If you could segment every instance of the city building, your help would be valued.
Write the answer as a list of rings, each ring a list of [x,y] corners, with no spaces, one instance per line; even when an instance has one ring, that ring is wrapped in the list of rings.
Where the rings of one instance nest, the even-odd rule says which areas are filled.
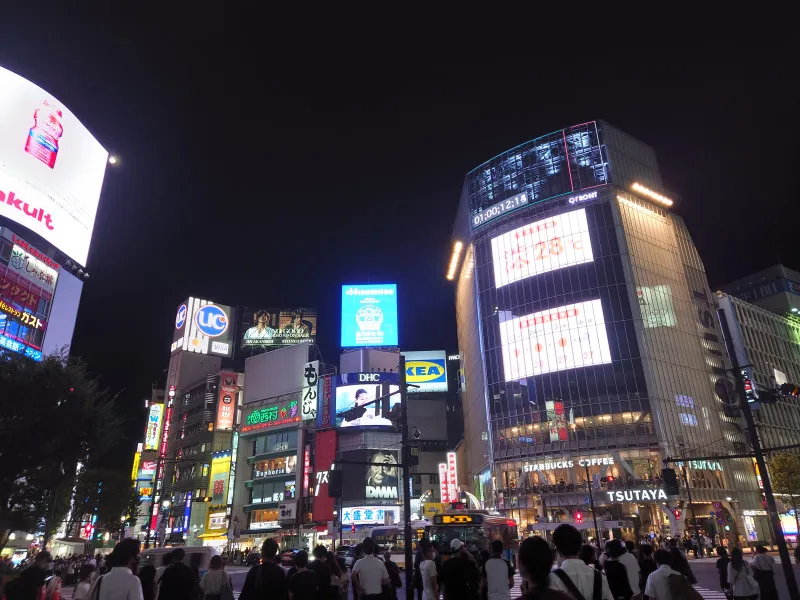
[[[84,280],[91,238],[109,154],[69,109],[43,89],[0,66],[0,130],[4,131],[0,144],[0,352],[17,352],[36,360],[53,353],[68,351],[71,344]],[[59,147],[62,134],[70,143]]]
[[[785,383],[800,383],[800,319],[792,316],[784,316],[722,292],[717,292],[716,302],[729,355],[735,355],[739,365],[744,367],[756,390],[774,389]],[[753,412],[763,449],[800,443],[800,412],[797,398],[776,395],[776,402],[767,404],[758,401]],[[766,300],[776,299],[775,295],[762,298]],[[780,295],[786,296],[794,294],[781,291]]]
[[[682,219],[670,211],[674,197],[664,189],[654,150],[603,121],[593,121],[546,134],[502,153],[467,173],[458,206],[447,278],[454,281],[465,428],[463,454],[466,487],[485,506],[517,520],[522,534],[546,532],[565,520],[595,534],[589,507],[594,504],[601,530],[612,529],[618,534],[679,534],[695,524],[710,534],[753,542],[770,538],[752,463],[745,459],[691,460],[745,451],[742,429],[715,393],[715,385],[728,369],[722,337],[704,267]],[[691,486],[692,506],[684,484],[679,496],[667,496],[659,476],[667,458]]]
[[[164,424],[166,391],[162,389],[153,389],[150,398],[145,401],[146,417],[143,441],[139,443],[134,456],[131,478],[135,488],[139,493],[141,501],[135,523],[126,534],[130,537],[135,537],[141,541],[145,540],[153,496],[156,467]]]
[[[725,293],[755,305],[760,308],[782,316],[797,314],[800,309],[800,273],[781,264],[777,264],[734,281],[721,287],[721,291]]]

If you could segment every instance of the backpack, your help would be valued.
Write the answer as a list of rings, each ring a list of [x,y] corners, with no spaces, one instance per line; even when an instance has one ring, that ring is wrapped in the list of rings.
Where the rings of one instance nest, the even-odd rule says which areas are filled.
[[[667,582],[667,587],[669,591],[670,595],[673,599],[688,600],[703,600],[703,598],[699,592],[695,589],[692,586],[688,579],[680,574],[674,573],[669,575]]]
[[[622,599],[627,600],[631,598],[633,592],[630,586],[625,565],[616,560],[606,560],[604,567],[611,592],[615,599]]]
[[[561,568],[552,571],[562,582],[567,588],[570,594],[577,600],[586,600],[569,577]],[[602,600],[602,577],[599,571],[594,571],[594,582],[592,596],[591,600]]]

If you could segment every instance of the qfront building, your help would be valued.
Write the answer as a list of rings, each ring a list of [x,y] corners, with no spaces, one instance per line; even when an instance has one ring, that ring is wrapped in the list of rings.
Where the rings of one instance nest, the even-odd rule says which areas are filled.
[[[466,174],[456,220],[448,276],[455,284],[465,432],[464,459],[471,489],[483,505],[517,520],[521,534],[544,533],[565,521],[593,531],[592,503],[602,535],[679,535],[696,525],[709,535],[751,543],[769,536],[752,462],[718,458],[746,448],[740,426],[726,412],[713,387],[728,369],[724,344],[703,265],[682,219],[671,212],[672,198],[664,189],[654,150],[606,123],[595,121],[553,132],[506,151]],[[690,487],[692,506],[683,481],[678,495],[670,494],[660,479],[667,458]]]

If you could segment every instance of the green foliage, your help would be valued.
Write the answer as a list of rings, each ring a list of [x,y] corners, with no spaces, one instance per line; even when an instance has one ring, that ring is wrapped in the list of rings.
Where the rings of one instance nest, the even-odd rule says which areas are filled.
[[[78,526],[83,515],[88,514],[97,514],[96,528],[111,531],[118,531],[122,524],[121,518],[129,516],[129,511],[133,510],[134,523],[140,502],[138,493],[133,489],[129,474],[123,472],[101,468],[88,468],[81,471],[76,480],[73,510],[68,521],[68,530]]]
[[[19,354],[0,354],[0,549],[6,544],[10,533],[15,530],[39,531],[44,528],[47,539],[66,514],[78,462],[86,463],[90,456],[99,456],[108,450],[119,435],[121,422],[112,396],[87,374],[86,365],[79,360],[56,355],[37,363]]]
[[[785,494],[791,496],[796,496],[800,495],[800,455],[790,452],[784,451],[775,453],[768,461],[768,468],[773,488],[777,494]]]

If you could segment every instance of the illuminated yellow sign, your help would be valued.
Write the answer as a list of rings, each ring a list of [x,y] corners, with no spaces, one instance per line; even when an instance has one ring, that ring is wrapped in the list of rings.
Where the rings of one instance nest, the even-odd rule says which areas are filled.
[[[140,460],[141,456],[141,452],[136,452],[134,455],[133,467],[132,469],[131,480],[135,482],[137,479]]]
[[[444,514],[442,515],[438,515],[434,517],[434,522],[437,524],[447,525],[448,524],[477,524],[482,522],[482,518],[473,515],[455,514],[452,515]]]
[[[231,455],[228,451],[212,458],[210,477],[210,488],[212,501],[214,504],[225,505],[227,501],[227,489],[231,465]]]

